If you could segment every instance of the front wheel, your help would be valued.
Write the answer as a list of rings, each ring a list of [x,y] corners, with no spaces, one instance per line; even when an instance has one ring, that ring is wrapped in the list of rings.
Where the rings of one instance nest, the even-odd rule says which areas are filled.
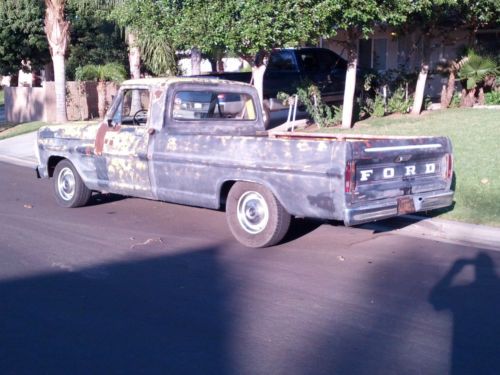
[[[271,246],[276,244],[283,239],[289,228],[291,219],[290,215],[272,193],[262,185],[246,182],[237,182],[231,189],[229,193],[226,205],[226,215],[228,224],[232,233],[239,242],[246,246],[255,248]]]
[[[61,206],[70,208],[83,206],[87,204],[91,197],[91,191],[86,187],[78,173],[71,162],[68,160],[61,160],[56,166],[54,172],[54,192],[57,203]]]

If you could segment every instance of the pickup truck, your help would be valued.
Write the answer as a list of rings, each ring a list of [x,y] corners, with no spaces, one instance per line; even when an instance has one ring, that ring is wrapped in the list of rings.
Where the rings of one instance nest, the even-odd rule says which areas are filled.
[[[46,126],[39,130],[37,142],[38,164],[37,177],[52,178],[56,202],[63,207],[78,207],[88,203],[93,192],[106,192],[213,209],[225,209],[228,225],[237,240],[248,247],[264,247],[276,244],[286,235],[292,217],[305,217],[342,221],[349,226],[405,214],[449,206],[454,196],[450,188],[453,170],[451,142],[447,137],[386,137],[298,132],[264,131],[261,106],[255,89],[249,84],[212,79],[170,77],[166,78],[130,80],[123,83],[103,121],[97,124],[87,123]]]
[[[269,56],[264,79],[263,95],[265,107],[271,111],[284,109],[282,102],[276,98],[279,92],[284,92],[290,95],[295,94],[300,86],[307,83],[312,83],[319,87],[322,96],[322,100],[326,102],[338,102],[343,99],[347,62],[334,52],[326,48],[308,47],[300,48],[285,48],[272,50]],[[252,76],[252,72],[214,72],[207,75],[211,77],[250,83]]]

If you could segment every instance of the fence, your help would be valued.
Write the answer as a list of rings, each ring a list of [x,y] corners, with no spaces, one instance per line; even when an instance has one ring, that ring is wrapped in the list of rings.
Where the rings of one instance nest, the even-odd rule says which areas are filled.
[[[19,123],[37,121],[54,122],[56,118],[55,97],[55,86],[54,82],[45,82],[43,87],[4,87],[5,95],[5,115],[7,123]],[[67,88],[66,103],[68,120],[72,121],[77,120],[90,120],[99,117],[98,110],[98,105],[97,82],[76,82],[70,81],[66,84]],[[111,104],[112,100],[118,89],[116,84],[109,82],[106,87],[106,109]]]

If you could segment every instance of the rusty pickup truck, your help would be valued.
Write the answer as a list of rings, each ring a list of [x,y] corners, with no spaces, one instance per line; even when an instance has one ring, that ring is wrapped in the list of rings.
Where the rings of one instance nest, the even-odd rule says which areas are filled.
[[[453,193],[450,189],[453,171],[452,147],[448,137],[384,137],[298,132],[274,132],[264,130],[261,105],[254,87],[243,83],[212,79],[171,77],[173,78],[129,80],[124,82],[102,122],[98,124],[87,123],[47,126],[39,129],[37,145],[39,164],[37,168],[37,177],[52,178],[57,203],[65,207],[78,207],[88,203],[93,192],[106,192],[214,209],[225,209],[228,225],[237,240],[249,247],[271,246],[281,241],[288,230],[292,217],[305,217],[341,221],[349,226],[410,213],[435,209],[452,205]]]

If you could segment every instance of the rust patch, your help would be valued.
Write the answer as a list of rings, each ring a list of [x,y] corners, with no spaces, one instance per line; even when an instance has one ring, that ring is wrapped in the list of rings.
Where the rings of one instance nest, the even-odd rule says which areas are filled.
[[[107,132],[109,131],[118,132],[120,129],[120,124],[113,128],[110,128],[107,123],[104,121],[99,125],[96,135],[94,147],[94,153],[97,155],[102,155],[103,150],[105,142],[105,137]]]

